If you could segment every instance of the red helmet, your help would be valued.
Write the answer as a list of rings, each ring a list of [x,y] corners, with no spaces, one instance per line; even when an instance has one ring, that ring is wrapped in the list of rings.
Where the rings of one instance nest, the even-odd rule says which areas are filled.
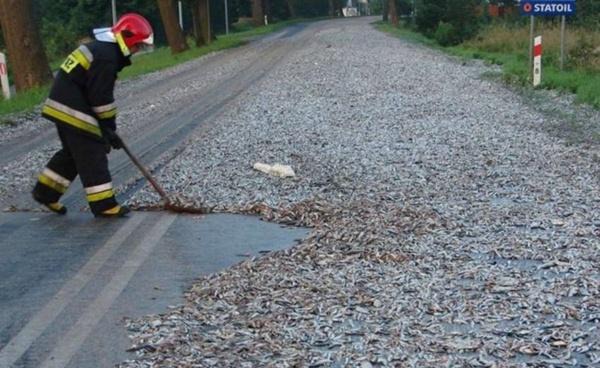
[[[131,52],[135,52],[139,47],[144,45],[151,46],[153,45],[153,31],[149,22],[141,15],[134,13],[127,13],[120,17],[119,21],[111,29],[118,41],[121,38],[124,43]]]

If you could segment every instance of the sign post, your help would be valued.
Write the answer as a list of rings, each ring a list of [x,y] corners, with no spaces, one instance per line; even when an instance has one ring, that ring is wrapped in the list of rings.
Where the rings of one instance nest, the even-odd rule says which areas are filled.
[[[10,99],[11,97],[10,87],[8,77],[8,71],[6,62],[6,58],[4,54],[0,52],[0,80],[2,87],[3,94],[5,99]]]
[[[534,44],[533,46],[534,40],[535,22],[535,18],[532,14],[530,17],[530,26],[529,47],[529,73],[531,73],[533,69],[533,52]]]
[[[533,86],[536,87],[541,84],[541,80],[542,64],[541,60],[542,54],[542,36],[535,37],[533,55],[534,56],[533,61]]]
[[[561,21],[561,36],[560,57],[560,69],[562,72],[564,68],[565,48],[565,34],[566,22],[566,18],[563,14]]]
[[[564,66],[566,16],[574,15],[576,8],[576,0],[521,0],[520,5],[521,14],[525,16],[530,16],[531,20],[530,31],[530,49],[529,56],[530,68],[532,67],[532,63],[534,48],[532,44],[535,27],[534,24],[534,16],[550,17],[551,16],[562,16],[561,29],[560,62],[560,69],[563,70]]]

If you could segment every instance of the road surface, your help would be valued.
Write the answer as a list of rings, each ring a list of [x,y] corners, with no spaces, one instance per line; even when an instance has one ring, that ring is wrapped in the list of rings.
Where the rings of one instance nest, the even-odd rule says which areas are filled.
[[[11,190],[6,190],[0,205],[11,210],[0,215],[0,367],[109,367],[133,356],[125,351],[130,345],[123,323],[125,317],[135,318],[161,311],[180,302],[183,293],[197,277],[216,272],[240,261],[292,246],[307,234],[306,230],[266,223],[255,217],[220,214],[205,216],[179,216],[162,212],[134,212],[126,220],[95,220],[87,210],[80,183],[76,183],[62,199],[71,212],[63,217],[38,211],[38,206],[28,197],[34,173],[57,146],[56,134],[50,123],[35,119],[40,126],[1,143],[0,167],[21,166],[22,159],[29,164],[27,185],[16,184],[13,176]],[[136,116],[120,128],[131,147],[146,164],[158,169],[180,152],[190,134],[206,125],[247,88],[261,79],[294,45],[285,41],[304,27],[299,25],[258,40],[242,48],[212,55],[159,75],[136,79],[118,90],[119,106],[125,117]],[[117,196],[123,202],[145,184],[125,155],[112,152],[110,161],[115,185],[130,184]],[[193,91],[177,89],[228,63],[235,64],[217,79]],[[37,152],[44,152],[41,158],[29,159]],[[161,104],[160,113],[148,107]],[[165,105],[165,96],[176,103]],[[161,158],[161,164],[152,165]]]

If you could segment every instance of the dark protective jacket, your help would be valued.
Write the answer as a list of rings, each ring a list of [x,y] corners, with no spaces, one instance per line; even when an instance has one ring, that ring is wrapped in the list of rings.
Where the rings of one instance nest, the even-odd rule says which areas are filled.
[[[124,67],[131,64],[129,57],[125,57],[117,43],[93,41],[87,44],[82,45],[70,54],[62,64],[54,80],[49,97],[46,101],[42,111],[42,115],[60,126],[69,128],[102,141],[102,128],[116,129],[116,120],[117,110],[114,102],[114,87],[117,75]]]

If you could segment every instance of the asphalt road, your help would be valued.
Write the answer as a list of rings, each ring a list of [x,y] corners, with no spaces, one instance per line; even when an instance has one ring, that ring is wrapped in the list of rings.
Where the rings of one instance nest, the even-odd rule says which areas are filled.
[[[120,133],[131,149],[142,162],[156,170],[179,154],[190,134],[197,134],[231,103],[251,86],[259,81],[292,50],[307,40],[317,29],[304,32],[306,26],[298,24],[255,41],[243,47],[227,51],[208,58],[199,65],[189,63],[190,67],[181,67],[178,71],[163,78],[134,81],[134,87],[117,97],[117,103],[120,111],[135,110],[135,121],[122,121],[128,117],[119,117]],[[0,167],[19,160],[29,153],[44,150],[57,141],[57,134],[50,124],[46,124],[45,128],[0,144]],[[177,99],[157,112],[148,108],[178,86],[191,84],[209,70],[220,64],[232,62],[236,65],[231,74],[224,75],[220,79],[204,88],[193,89],[170,97]],[[142,179],[137,170],[121,150],[110,154],[110,165],[114,185],[119,186],[130,182],[135,178]],[[39,206],[31,200],[29,192],[31,188],[19,188],[0,197],[0,208],[12,207],[21,210],[31,210]],[[85,198],[81,194],[81,185],[77,179],[61,201],[71,208],[86,208]],[[128,185],[128,191],[122,196],[129,197],[140,186]],[[125,123],[129,124],[121,127]]]
[[[307,231],[264,222],[253,217],[229,215],[179,216],[163,213],[139,212],[122,221],[96,220],[85,213],[62,217],[46,214],[0,214],[0,254],[0,343],[0,367],[109,367],[129,357],[125,350],[130,346],[122,318],[133,318],[159,312],[181,301],[183,293],[197,277],[215,272],[250,257],[259,256],[291,246],[296,240],[305,236]]]
[[[216,272],[246,258],[289,247],[307,234],[307,230],[288,228],[263,222],[257,218],[231,215],[179,216],[161,212],[136,212],[126,219],[112,220],[96,220],[87,211],[81,187],[77,182],[65,196],[64,203],[71,209],[67,217],[32,211],[38,206],[29,199],[29,187],[0,200],[1,209],[12,205],[20,211],[0,213],[0,344],[0,367],[107,367],[133,356],[124,351],[130,346],[122,318],[133,318],[162,311],[181,300],[184,290],[199,276]],[[237,72],[221,80],[210,88],[182,98],[172,112],[159,117],[149,112],[139,123],[144,128],[125,135],[132,149],[155,170],[170,159],[176,157],[189,135],[200,129],[250,86],[269,72],[302,37],[290,38],[302,30],[304,26],[295,26],[240,48],[212,57],[206,63],[217,63],[232,59],[251,48],[257,48],[256,57],[248,59]],[[1,145],[0,164],[4,165],[30,152],[45,148],[56,134],[49,130],[27,135]],[[135,168],[121,152],[110,158],[115,185],[130,184],[119,196],[122,200],[133,194],[143,184]],[[181,72],[161,80],[154,80],[139,92],[158,96],[202,72],[195,68],[184,68]],[[139,103],[143,98],[124,97],[122,105]]]

